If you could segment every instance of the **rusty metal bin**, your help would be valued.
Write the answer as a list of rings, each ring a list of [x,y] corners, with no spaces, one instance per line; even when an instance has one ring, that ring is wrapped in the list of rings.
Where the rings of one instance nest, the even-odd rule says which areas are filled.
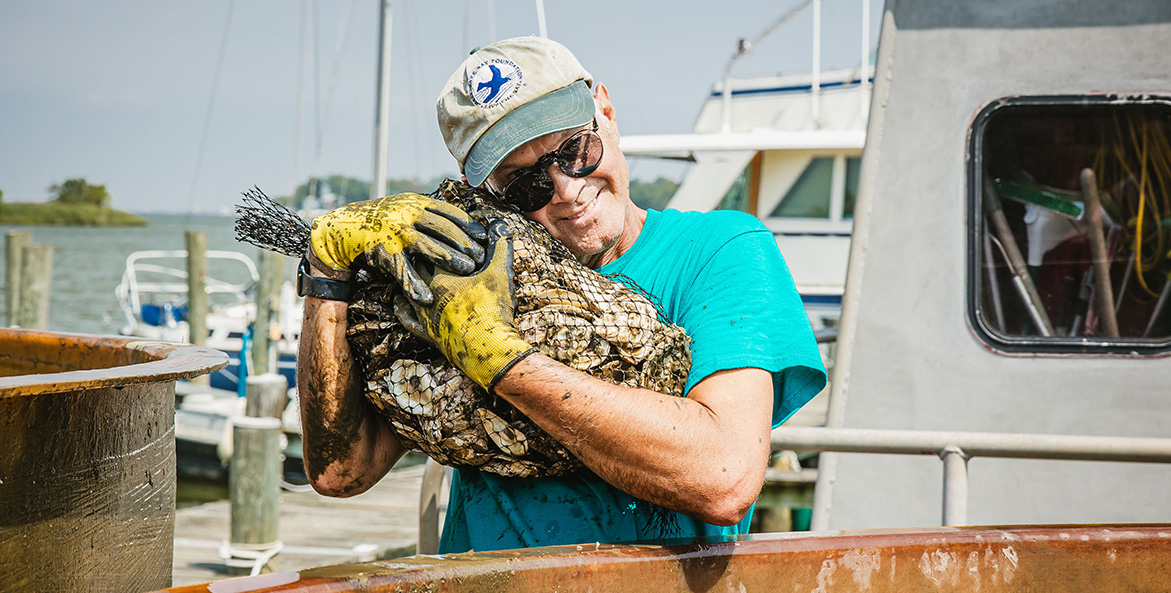
[[[215,371],[227,364],[226,354],[208,348],[115,337],[0,329],[0,591],[144,591],[169,586],[171,579],[176,487],[174,424],[174,381]]]

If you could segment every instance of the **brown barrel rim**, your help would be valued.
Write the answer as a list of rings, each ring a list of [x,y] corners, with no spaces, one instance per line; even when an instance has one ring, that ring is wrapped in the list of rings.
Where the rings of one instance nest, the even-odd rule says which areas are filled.
[[[94,350],[117,349],[134,351],[127,354],[131,362],[96,368],[0,377],[0,397],[52,393],[187,379],[214,372],[227,366],[228,358],[225,353],[208,347],[148,340],[140,338],[0,328],[0,341],[20,341],[32,347],[73,346]]]

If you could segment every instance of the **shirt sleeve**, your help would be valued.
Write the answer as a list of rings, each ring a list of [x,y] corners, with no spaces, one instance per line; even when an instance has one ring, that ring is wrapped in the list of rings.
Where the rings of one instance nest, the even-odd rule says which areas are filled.
[[[699,264],[694,283],[687,292],[686,303],[680,322],[692,339],[692,366],[686,388],[688,392],[695,384],[719,370],[754,367],[773,372],[774,393],[773,426],[777,426],[816,395],[826,385],[826,375],[808,317],[787,267],[770,231],[753,218],[745,216],[751,222],[710,246],[711,256]]]

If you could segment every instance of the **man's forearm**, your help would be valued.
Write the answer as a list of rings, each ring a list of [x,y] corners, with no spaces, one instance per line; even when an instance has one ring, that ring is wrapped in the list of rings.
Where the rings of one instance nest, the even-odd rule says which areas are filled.
[[[308,477],[317,491],[330,496],[351,496],[367,490],[389,470],[405,451],[387,423],[376,415],[362,396],[360,379],[346,340],[346,303],[307,298],[304,304],[304,318],[298,353],[298,381],[303,433],[303,457]]]
[[[614,486],[633,495],[711,523],[731,524],[739,521],[759,493],[769,451],[768,435],[771,412],[771,377],[761,369],[740,369],[713,374],[694,388],[689,398],[678,398],[646,390],[621,387],[588,376],[537,353],[522,360],[502,377],[494,390],[567,447],[592,470]]]

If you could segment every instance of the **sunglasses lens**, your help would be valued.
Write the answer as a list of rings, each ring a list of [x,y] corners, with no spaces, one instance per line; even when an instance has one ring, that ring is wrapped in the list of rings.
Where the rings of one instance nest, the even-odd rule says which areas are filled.
[[[591,173],[597,168],[602,156],[602,141],[596,134],[583,132],[575,135],[566,141],[561,147],[557,154],[558,165],[565,174],[574,177],[582,177]]]
[[[589,175],[599,166],[603,153],[603,142],[596,132],[597,125],[595,120],[594,130],[582,131],[570,137],[556,151],[542,156],[535,165],[523,170],[506,186],[504,199],[523,212],[534,212],[546,206],[552,199],[554,192],[554,183],[547,170],[555,161],[561,172],[570,177],[579,178]]]
[[[505,200],[515,206],[523,212],[533,212],[539,210],[549,203],[553,196],[554,190],[552,178],[543,170],[529,170],[512,181],[506,191]]]

